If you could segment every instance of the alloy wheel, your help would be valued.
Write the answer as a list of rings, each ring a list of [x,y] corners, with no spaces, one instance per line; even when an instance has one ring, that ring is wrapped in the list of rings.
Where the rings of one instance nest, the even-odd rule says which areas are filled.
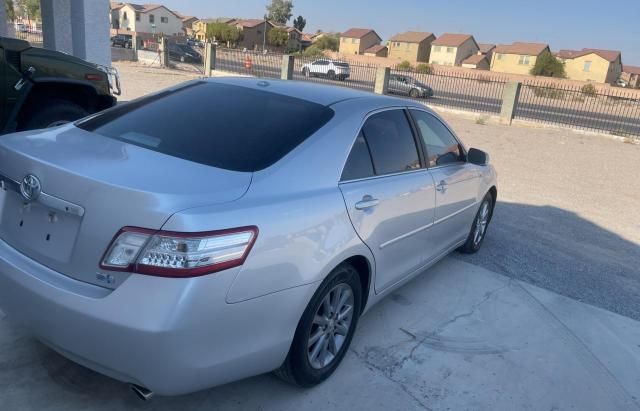
[[[475,229],[474,234],[473,241],[475,246],[479,245],[483,238],[486,231],[489,219],[490,209],[489,202],[485,200],[482,204],[479,212],[476,219]]]
[[[353,291],[348,284],[342,283],[335,286],[330,292],[326,294],[316,312],[307,342],[307,355],[310,365],[315,369],[321,369],[328,366],[337,356],[344,344],[352,324],[354,309],[354,296]]]

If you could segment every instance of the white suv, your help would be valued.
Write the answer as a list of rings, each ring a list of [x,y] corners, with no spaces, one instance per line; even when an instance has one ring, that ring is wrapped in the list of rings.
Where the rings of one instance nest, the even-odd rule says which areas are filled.
[[[348,63],[339,61],[334,61],[327,59],[320,59],[311,63],[305,64],[302,69],[302,74],[308,77],[325,77],[333,80],[335,79],[343,81],[350,77],[350,67]]]

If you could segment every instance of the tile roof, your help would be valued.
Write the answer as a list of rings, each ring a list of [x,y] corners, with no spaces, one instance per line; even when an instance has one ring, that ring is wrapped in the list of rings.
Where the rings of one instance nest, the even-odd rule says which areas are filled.
[[[383,50],[387,49],[387,46],[381,45],[375,45],[365,50],[364,53],[369,53],[376,54]]]
[[[496,45],[495,44],[483,43],[478,43],[479,49],[479,50],[482,54],[486,54],[492,51],[496,48]]]
[[[381,37],[377,35],[377,34],[373,29],[359,28],[352,28],[348,30],[341,34],[341,37],[354,38],[362,38],[372,32],[378,36],[379,39]]]
[[[420,43],[428,38],[433,36],[433,34],[429,32],[423,32],[410,31],[401,33],[394,36],[388,40],[396,42],[415,43]]]
[[[245,28],[253,28],[261,24],[265,24],[265,20],[261,19],[243,19],[245,20],[240,20],[235,23]],[[272,26],[274,25],[270,22],[266,22],[272,25]]]
[[[595,54],[608,61],[612,62],[616,60],[621,57],[621,53],[618,51],[611,50],[591,49],[585,48],[581,50],[561,50],[556,54],[558,58],[565,59],[572,59],[584,56],[590,54]]]
[[[470,39],[473,39],[473,36],[466,34],[461,34],[445,33],[432,42],[432,45],[440,46],[457,47],[461,46],[464,43]]]
[[[636,66],[632,66],[624,65],[623,68],[623,72],[631,74],[635,74],[640,75],[640,67]]]
[[[515,42],[510,45],[499,45],[494,49],[494,53],[523,55],[538,56],[544,51],[549,48],[548,44],[542,43],[533,43],[519,42]]]
[[[479,64],[482,60],[487,60],[487,56],[485,55],[481,55],[477,54],[469,57],[463,61],[462,60],[462,64],[471,64],[475,65]]]

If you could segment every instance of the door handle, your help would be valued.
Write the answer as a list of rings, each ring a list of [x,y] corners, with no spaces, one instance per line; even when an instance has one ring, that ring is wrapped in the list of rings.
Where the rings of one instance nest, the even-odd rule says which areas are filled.
[[[379,204],[379,199],[374,199],[371,195],[367,195],[362,198],[363,199],[355,204],[355,208],[358,210],[364,210],[375,207]]]
[[[442,193],[445,193],[447,189],[448,183],[447,185],[446,181],[442,180],[436,187],[436,190]]]

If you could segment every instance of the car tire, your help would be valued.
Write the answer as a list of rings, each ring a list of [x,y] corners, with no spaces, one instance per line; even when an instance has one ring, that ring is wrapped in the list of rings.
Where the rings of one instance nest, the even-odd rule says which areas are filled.
[[[343,263],[334,269],[317,290],[304,312],[298,324],[290,350],[282,366],[274,372],[278,377],[287,382],[301,387],[311,387],[324,381],[336,370],[344,357],[349,347],[358,323],[362,300],[362,290],[358,273],[351,264]],[[337,294],[340,290],[346,300],[345,305],[338,308],[338,313],[327,313],[326,303],[327,299],[342,300]],[[345,319],[349,318],[348,326],[344,320],[338,320],[341,316]],[[317,319],[321,318],[325,324],[321,326]],[[336,305],[329,304],[330,309],[334,309]],[[315,343],[311,342],[310,339],[315,339]]]
[[[70,101],[61,99],[47,99],[38,103],[37,108],[30,111],[28,119],[21,128],[25,130],[38,129],[52,127],[60,125],[74,121],[86,116],[89,114],[86,109]]]
[[[309,78],[310,76],[310,70],[307,68],[303,68],[302,72],[305,77]]]
[[[419,91],[416,89],[411,89],[409,93],[409,96],[412,98],[418,98],[420,95]]]
[[[475,253],[480,249],[486,235],[487,230],[492,217],[495,201],[491,193],[487,193],[483,199],[474,219],[471,229],[466,241],[458,250],[460,252],[466,254],[471,254]]]
[[[185,61],[185,57],[183,56],[180,57],[180,62],[184,63]]]
[[[331,80],[335,80],[336,78],[336,76],[335,71],[331,70],[329,72],[328,70],[327,77]]]

